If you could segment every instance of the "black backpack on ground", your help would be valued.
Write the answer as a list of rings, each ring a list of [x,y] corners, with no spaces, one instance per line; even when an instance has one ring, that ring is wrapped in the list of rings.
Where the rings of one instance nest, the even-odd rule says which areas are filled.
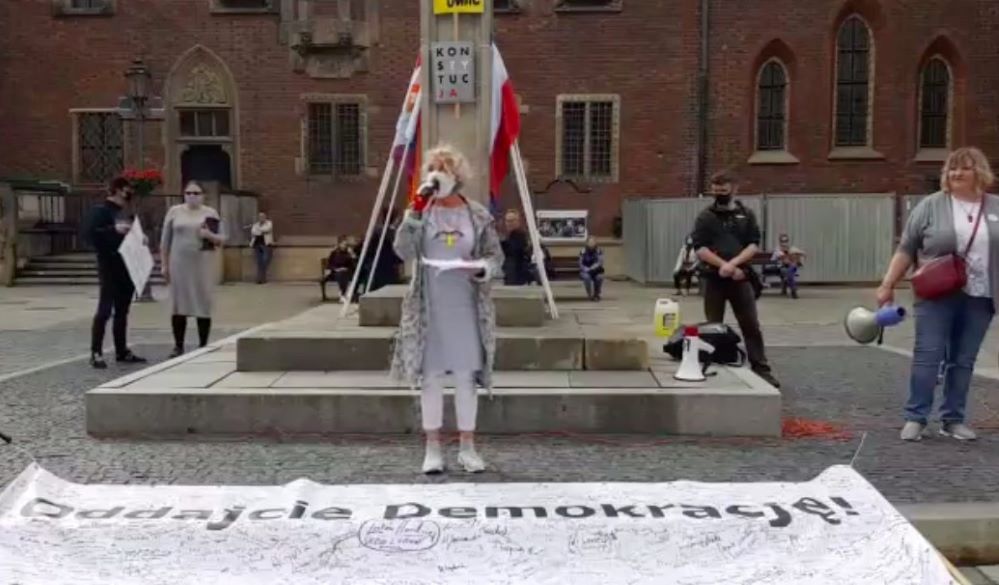
[[[697,325],[698,334],[701,339],[714,347],[714,353],[700,351],[699,360],[704,366],[704,372],[712,363],[730,366],[743,366],[746,361],[746,353],[739,345],[742,341],[742,337],[728,325],[721,323],[703,323]],[[664,344],[663,349],[666,354],[677,360],[681,360],[683,353],[684,326],[681,326],[675,334]]]

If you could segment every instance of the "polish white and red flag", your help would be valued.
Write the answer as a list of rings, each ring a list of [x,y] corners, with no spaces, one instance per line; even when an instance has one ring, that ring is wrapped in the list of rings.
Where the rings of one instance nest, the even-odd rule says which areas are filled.
[[[510,152],[520,133],[520,113],[514,89],[504,62],[497,47],[493,44],[492,72],[493,76],[491,107],[491,135],[492,139],[490,154],[491,163],[490,186],[491,201],[494,206],[498,203],[499,189],[509,170]]]
[[[520,114],[513,86],[504,62],[495,43],[493,47],[492,74],[490,164],[490,199],[494,206],[498,201],[500,187],[509,170],[510,151],[520,132]],[[419,102],[422,94],[420,84],[421,63],[418,59],[408,86],[405,100],[397,122],[393,154],[397,162],[404,164],[411,200],[415,195],[420,178],[419,167],[421,163],[420,118]],[[410,148],[405,160],[401,160],[407,144]]]

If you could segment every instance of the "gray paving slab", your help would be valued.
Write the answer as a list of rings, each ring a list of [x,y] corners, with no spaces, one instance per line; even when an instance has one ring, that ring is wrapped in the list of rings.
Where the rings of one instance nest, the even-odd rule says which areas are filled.
[[[979,573],[987,580],[983,582],[983,585],[992,585],[999,582],[999,565],[991,565],[987,566],[980,566],[977,568]]]
[[[527,372],[505,371],[496,371],[494,375],[494,385],[499,388],[507,387],[520,388],[532,387],[537,388],[566,388],[570,387],[569,378],[570,371],[531,371]]]
[[[647,388],[659,386],[650,371],[575,371],[568,372],[570,385],[574,388]]]
[[[335,388],[352,389],[375,388],[397,388],[401,386],[399,382],[392,379],[388,372],[378,371],[348,371],[326,372],[305,372],[293,371],[284,373],[274,386],[281,388]]]
[[[188,363],[200,364],[201,363],[236,363],[236,354],[234,346],[231,350],[226,351],[220,350],[211,352],[197,357],[189,361]]]
[[[227,362],[215,362],[211,363],[197,363],[183,364],[151,375],[140,379],[126,386],[126,388],[138,390],[152,388],[206,388],[221,380],[235,371],[235,364]]]
[[[274,385],[285,372],[240,372],[234,371],[211,384],[210,388],[247,388],[251,389],[268,388]]]

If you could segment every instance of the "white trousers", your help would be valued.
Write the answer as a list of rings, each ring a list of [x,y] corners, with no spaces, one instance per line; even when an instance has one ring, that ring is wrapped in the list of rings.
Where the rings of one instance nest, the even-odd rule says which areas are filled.
[[[471,432],[475,430],[477,413],[477,391],[474,378],[474,372],[468,371],[453,372],[455,388],[454,401],[457,425],[459,432]],[[446,373],[441,371],[435,372],[425,372],[421,395],[421,406],[423,427],[425,431],[439,431],[443,425],[443,409],[444,385]]]

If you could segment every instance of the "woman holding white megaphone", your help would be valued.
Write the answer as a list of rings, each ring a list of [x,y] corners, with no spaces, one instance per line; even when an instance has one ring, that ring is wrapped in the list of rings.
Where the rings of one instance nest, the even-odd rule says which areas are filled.
[[[944,365],[943,401],[940,410],[940,434],[962,440],[974,440],[977,434],[966,424],[966,404],[976,358],[995,311],[995,299],[999,297],[999,197],[985,193],[995,178],[985,155],[978,148],[959,148],[949,155],[942,171],[940,191],[925,198],[912,210],[902,234],[901,242],[875,295],[881,307],[893,302],[895,286],[912,266],[917,267],[911,280],[915,299],[915,339],[904,425],[900,435],[903,440],[916,441],[922,438],[931,412],[941,364]]]
[[[447,373],[453,374],[455,388],[454,401],[460,440],[458,463],[468,472],[482,472],[486,466],[474,447],[478,384],[490,389],[495,349],[495,310],[491,295],[491,280],[502,272],[503,254],[492,216],[485,207],[461,195],[462,184],[471,176],[467,162],[461,154],[449,146],[439,146],[426,153],[425,180],[397,230],[394,246],[397,255],[405,261],[416,260],[413,279],[402,304],[402,313],[392,361],[392,374],[412,387],[421,386],[422,423],[426,436],[426,452],[422,468],[424,473],[440,473],[445,469],[440,434],[443,423],[443,398],[444,378]]]

